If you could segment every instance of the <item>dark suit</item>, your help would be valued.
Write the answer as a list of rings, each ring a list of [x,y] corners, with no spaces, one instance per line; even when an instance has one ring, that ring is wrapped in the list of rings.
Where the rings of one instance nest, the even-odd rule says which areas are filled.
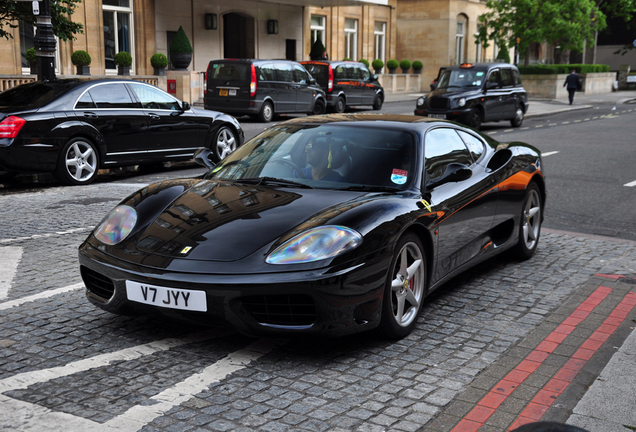
[[[566,78],[564,85],[567,88],[569,99],[570,106],[573,102],[575,92],[581,88],[581,82],[579,76],[575,73],[570,73]]]

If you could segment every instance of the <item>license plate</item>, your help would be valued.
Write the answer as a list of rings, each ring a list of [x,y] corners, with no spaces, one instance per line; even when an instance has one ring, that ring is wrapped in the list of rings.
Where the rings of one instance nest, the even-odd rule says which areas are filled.
[[[237,90],[235,89],[219,89],[219,95],[222,96],[236,96],[237,94]]]
[[[446,115],[444,114],[429,114],[428,116],[429,118],[446,119]]]
[[[220,89],[219,91],[219,95],[222,96],[228,96],[228,89]]]
[[[207,312],[206,296],[204,291],[178,289],[138,283],[131,281],[126,281],[126,286],[127,298],[132,301],[159,307],[193,311],[198,311]]]

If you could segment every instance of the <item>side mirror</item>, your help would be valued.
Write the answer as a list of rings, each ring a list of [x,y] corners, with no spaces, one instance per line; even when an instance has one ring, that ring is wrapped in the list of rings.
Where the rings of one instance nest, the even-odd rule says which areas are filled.
[[[196,163],[202,166],[206,167],[210,169],[214,168],[216,165],[212,160],[213,155],[212,151],[208,148],[198,148],[194,154],[194,159]]]
[[[373,74],[370,78],[370,81],[378,81],[378,76],[377,74]]]
[[[490,82],[490,81],[486,83],[486,90],[489,90],[494,89],[499,87],[499,84],[495,82]]]
[[[187,111],[190,110],[191,107],[189,103],[185,101],[182,101],[182,105],[181,103],[182,109],[183,111]]]
[[[308,81],[310,85],[312,85],[316,84],[316,79],[312,77],[310,77]]]
[[[433,188],[439,186],[446,183],[463,181],[469,179],[472,175],[472,170],[465,165],[458,163],[449,163],[446,167],[442,175],[439,177],[427,182],[427,188]]]

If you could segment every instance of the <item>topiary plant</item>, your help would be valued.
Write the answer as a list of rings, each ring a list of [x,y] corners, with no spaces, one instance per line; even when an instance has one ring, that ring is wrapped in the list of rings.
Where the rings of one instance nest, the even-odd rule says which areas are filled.
[[[125,51],[121,51],[114,55],[114,60],[117,66],[130,67],[132,64],[132,58],[131,54]]]
[[[25,53],[25,57],[27,61],[29,64],[33,64],[36,63],[37,59],[37,53],[35,49],[36,48],[29,48]]]
[[[154,53],[156,54],[152,55],[150,61],[153,68],[163,68],[167,67],[168,63],[168,59],[167,59],[166,55],[165,55],[161,53]]]
[[[414,62],[413,60],[412,66],[414,70],[421,70],[423,66],[423,63],[421,61],[417,60],[415,60]]]
[[[76,66],[88,66],[90,65],[92,60],[90,55],[86,51],[82,50],[77,50],[72,53],[71,58],[72,64]]]
[[[169,52],[174,53],[192,53],[193,49],[187,36],[182,26],[180,26],[170,46]]]
[[[397,60],[395,59],[389,59],[386,64],[389,69],[390,70],[394,70],[398,68],[399,64]]]
[[[312,46],[310,53],[310,59],[313,60],[321,60],[323,55],[323,54],[326,50],[323,44],[319,35],[316,39],[316,40]]]
[[[360,63],[363,63],[367,68],[369,67],[369,63],[366,59],[362,59],[361,58]]]
[[[372,66],[374,69],[375,70],[379,70],[383,68],[384,66],[384,62],[380,59],[374,59],[372,62]]]
[[[400,61],[399,65],[403,72],[406,73],[411,67],[411,61],[406,59],[404,59]]]

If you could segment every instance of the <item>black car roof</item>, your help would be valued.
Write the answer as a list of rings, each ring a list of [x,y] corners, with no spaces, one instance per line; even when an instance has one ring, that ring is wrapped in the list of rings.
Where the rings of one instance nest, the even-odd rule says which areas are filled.
[[[465,63],[449,66],[446,67],[446,70],[455,70],[472,69],[483,68],[488,69],[499,68],[503,67],[512,68],[516,69],[516,66],[508,63],[497,62],[499,63]],[[465,66],[470,65],[472,66]]]

